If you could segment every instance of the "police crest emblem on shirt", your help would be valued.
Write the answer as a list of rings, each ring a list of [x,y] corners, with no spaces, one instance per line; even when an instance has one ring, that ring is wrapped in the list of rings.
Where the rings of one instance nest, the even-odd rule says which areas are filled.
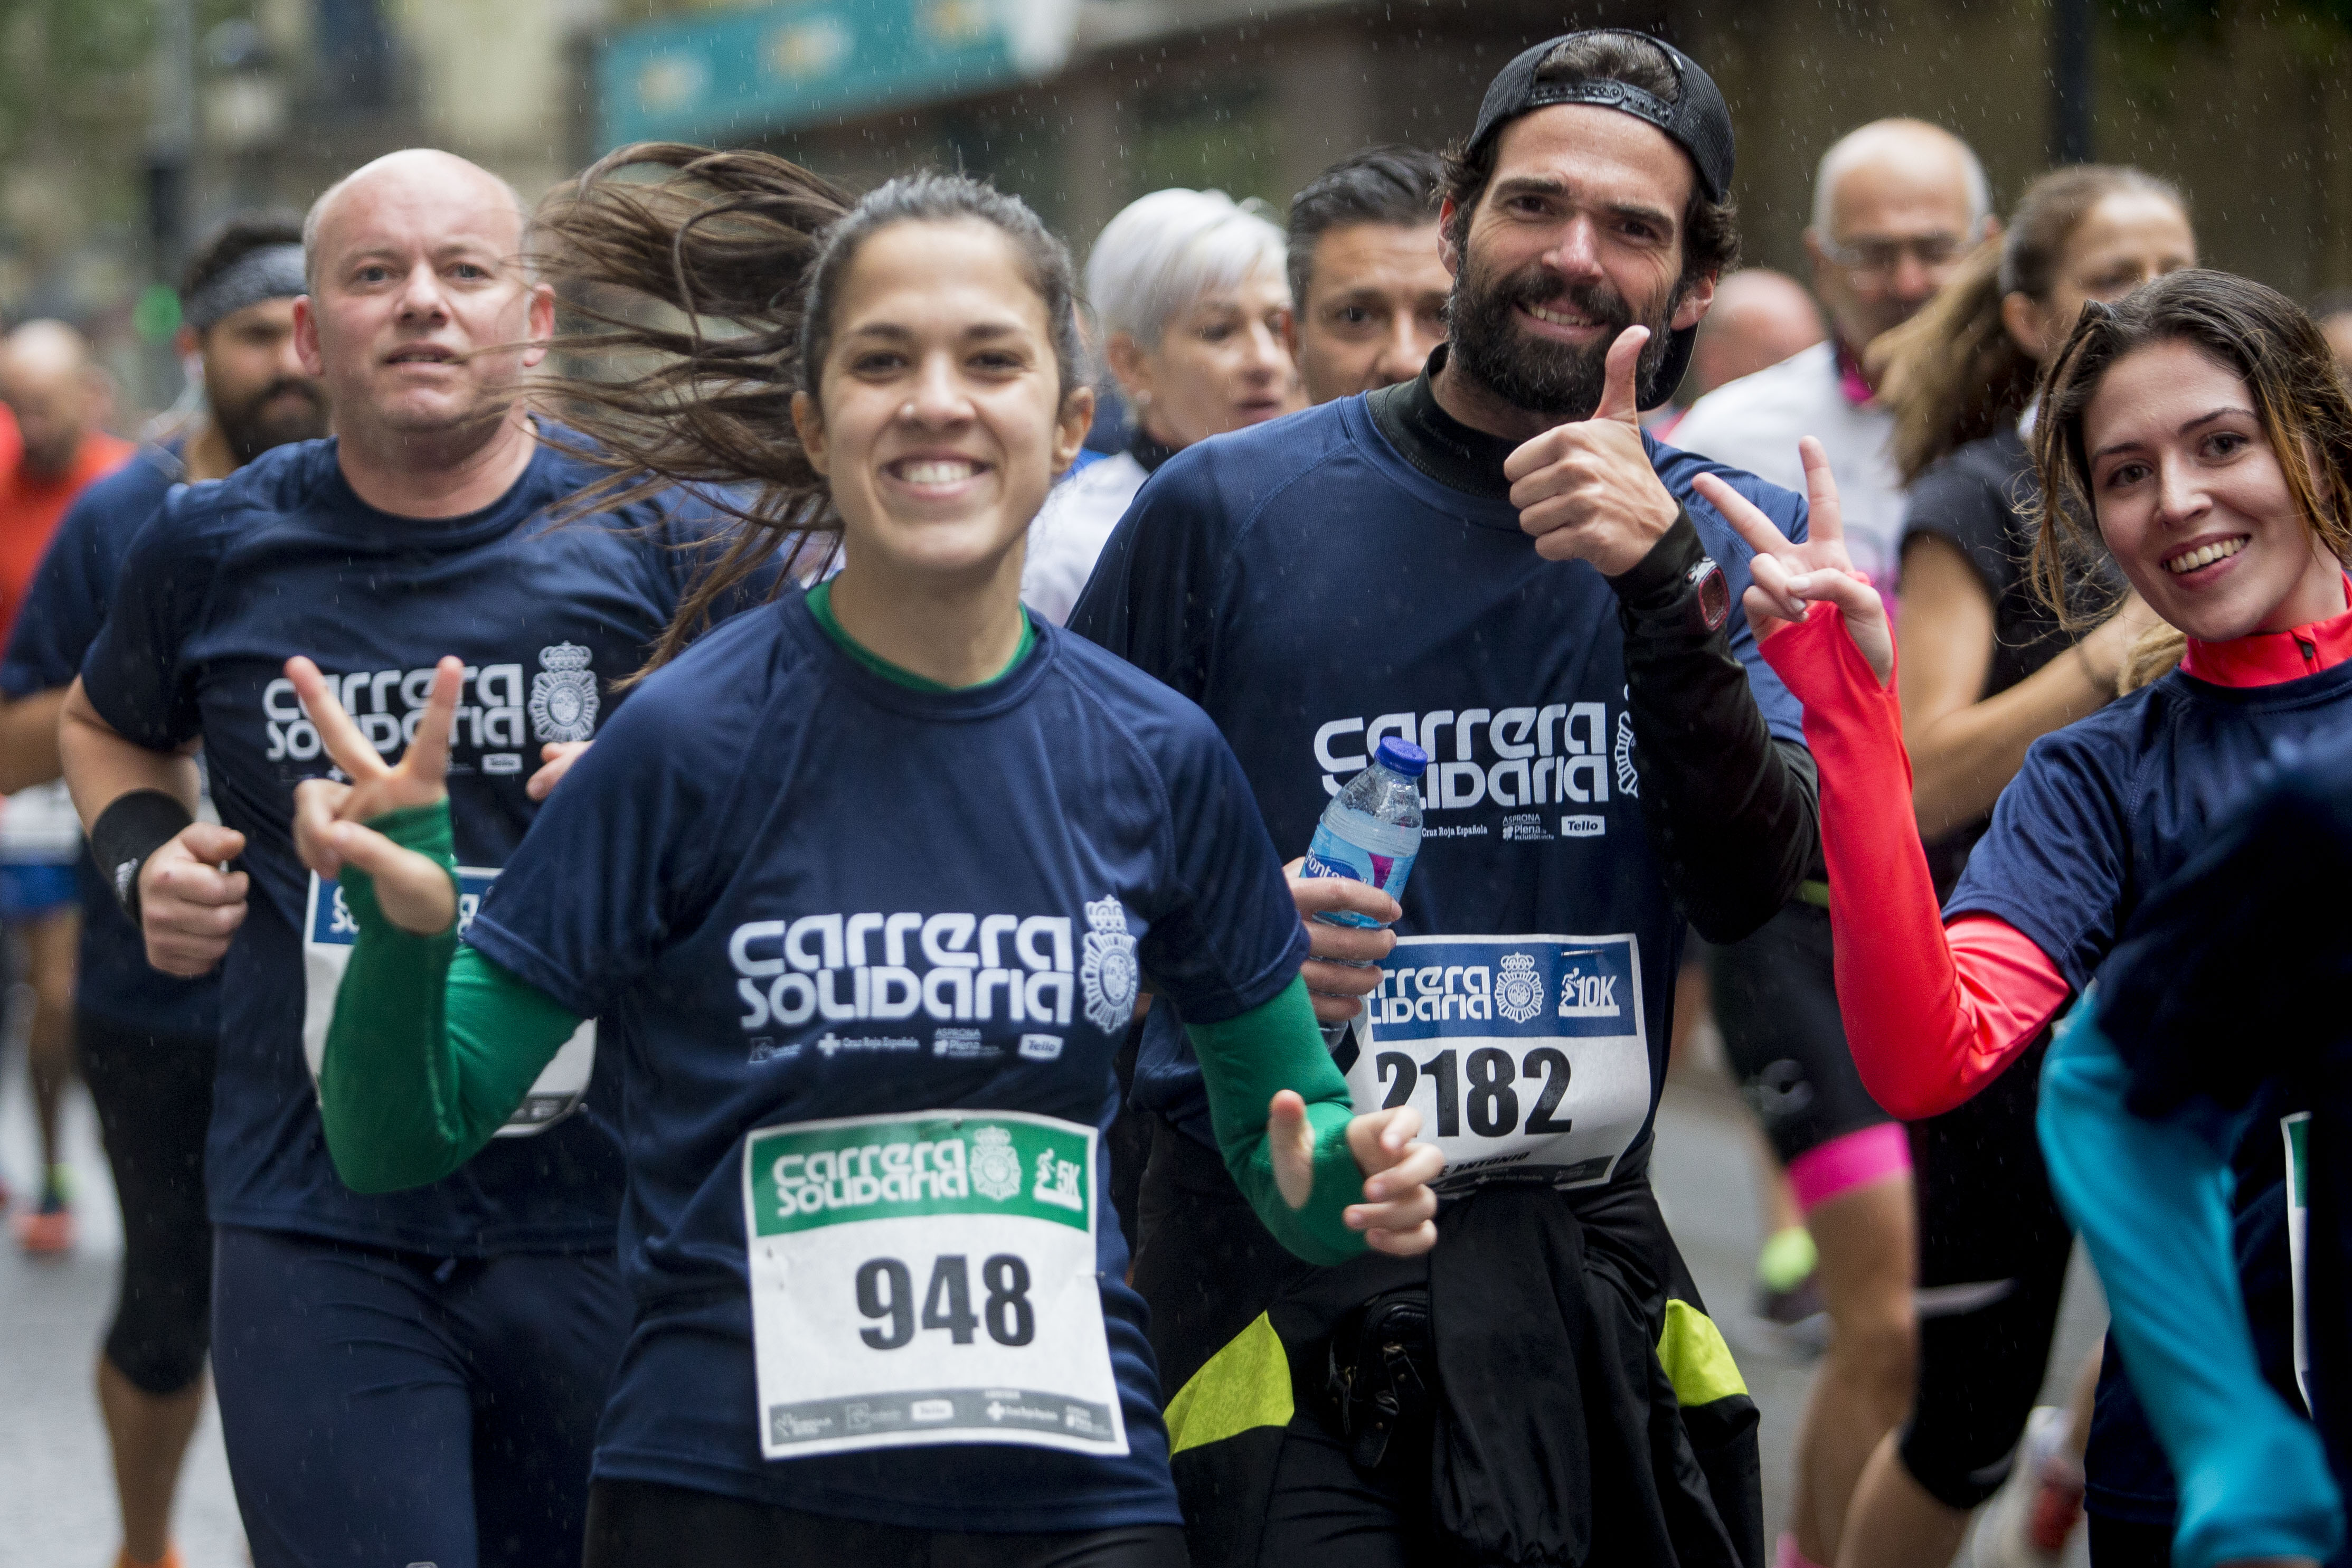
[[[1621,795],[1631,797],[1638,797],[1638,774],[1633,759],[1634,733],[1629,711],[1621,710],[1614,742],[1613,759],[1618,788]]]
[[[1012,1145],[1012,1135],[1005,1128],[992,1125],[977,1129],[972,1134],[970,1171],[971,1184],[984,1196],[1002,1202],[1018,1195],[1023,1185],[1023,1169],[1019,1155]]]
[[[593,657],[590,649],[566,641],[540,650],[541,673],[535,675],[528,707],[537,739],[542,742],[583,742],[592,738],[601,702],[594,676],[588,667]]]
[[[1123,1030],[1130,1017],[1139,989],[1139,973],[1135,956],[1135,938],[1127,932],[1123,909],[1115,895],[1084,905],[1090,929],[1086,936],[1080,971],[1087,1016],[1098,1029],[1114,1034]]]
[[[1494,989],[1496,1009],[1506,1018],[1515,1023],[1527,1023],[1543,1009],[1546,998],[1545,987],[1536,973],[1534,955],[1523,952],[1507,953],[1501,960]]]

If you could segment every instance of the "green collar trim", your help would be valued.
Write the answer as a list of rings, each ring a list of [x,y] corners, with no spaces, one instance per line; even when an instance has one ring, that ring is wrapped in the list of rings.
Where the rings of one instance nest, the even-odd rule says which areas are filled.
[[[1020,668],[1038,641],[1034,625],[1024,609],[1023,614],[1021,640],[1009,662],[995,674],[970,687],[956,688],[926,678],[885,660],[853,639],[841,626],[830,605],[830,579],[809,589],[805,600],[812,615],[824,633],[856,662],[880,678],[909,689],[937,693],[978,689],[1001,682]]]

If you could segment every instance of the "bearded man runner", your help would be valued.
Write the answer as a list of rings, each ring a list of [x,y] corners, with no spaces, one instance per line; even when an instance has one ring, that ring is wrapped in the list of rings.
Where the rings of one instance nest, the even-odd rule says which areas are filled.
[[[1439,1247],[1428,1258],[1293,1267],[1255,1224],[1214,1155],[1200,1080],[1172,1008],[1155,1006],[1139,1058],[1135,1100],[1156,1118],[1134,1281],[1148,1300],[1195,1561],[1222,1563],[1659,1563],[1757,1566],[1763,1559],[1754,1405],[1667,1233],[1646,1175],[1684,921],[1722,942],[1758,927],[1796,887],[1818,840],[1815,778],[1793,704],[1732,616],[1750,554],[1693,485],[1713,471],[1789,529],[1808,520],[1798,496],[1645,437],[1636,415],[1671,392],[1737,243],[1730,118],[1715,84],[1688,57],[1638,33],[1591,30],[1546,41],[1506,67],[1447,168],[1441,225],[1452,336],[1416,379],[1199,446],[1155,474],[1113,536],[1070,625],[1198,700],[1232,742],[1279,847],[1302,852],[1328,800],[1389,735],[1428,751],[1427,831],[1402,910],[1367,885],[1328,879],[1294,884],[1314,945],[1306,977],[1325,1019],[1360,1018],[1339,1054],[1360,1104],[1416,1104],[1450,1162]],[[1333,909],[1397,922],[1398,935],[1314,922]]]

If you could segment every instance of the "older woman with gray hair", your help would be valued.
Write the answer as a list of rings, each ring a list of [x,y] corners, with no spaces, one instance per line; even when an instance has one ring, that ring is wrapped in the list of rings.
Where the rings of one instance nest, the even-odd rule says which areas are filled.
[[[1283,233],[1255,200],[1237,203],[1223,192],[1171,188],[1150,194],[1129,205],[1106,226],[1089,256],[1084,277],[1108,365],[1134,415],[1126,450],[1089,467],[1057,488],[1030,528],[1022,587],[1023,602],[1056,626],[1065,622],[1112,530],[1146,479],[1174,452],[1207,437],[1294,412],[1306,405],[1296,366],[1283,339],[1283,319],[1290,307]]]

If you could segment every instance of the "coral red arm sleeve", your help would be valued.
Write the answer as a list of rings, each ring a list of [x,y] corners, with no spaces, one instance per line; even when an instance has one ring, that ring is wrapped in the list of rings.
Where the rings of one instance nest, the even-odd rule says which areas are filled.
[[[1994,1079],[2032,1041],[2066,999],[2070,988],[2053,963],[2028,937],[1995,917],[1969,915],[1944,928],[1912,809],[1912,780],[1895,690],[1879,682],[1832,605],[1817,602],[1802,623],[1785,624],[1761,642],[1762,655],[1802,704],[1805,737],[1820,769],[1822,820],[1841,1014],[1864,1087],[1891,1115],[1907,1121],[1936,1115],[1964,1102]]]

